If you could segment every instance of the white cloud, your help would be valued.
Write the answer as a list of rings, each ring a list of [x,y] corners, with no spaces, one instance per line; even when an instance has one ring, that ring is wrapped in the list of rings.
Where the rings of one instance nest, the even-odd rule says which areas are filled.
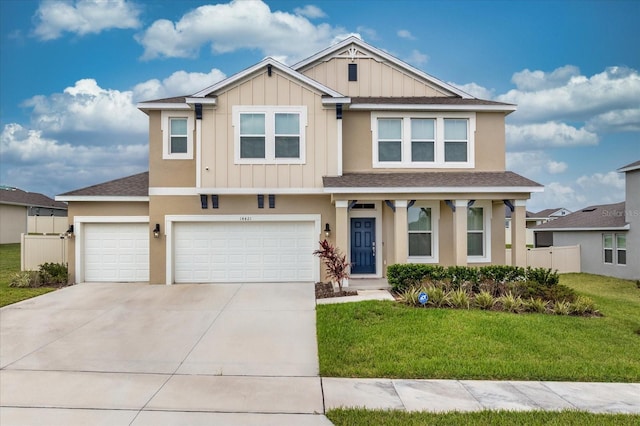
[[[397,35],[398,37],[410,40],[415,40],[415,38],[411,33],[409,30],[402,29],[397,31]]]
[[[547,163],[546,168],[547,172],[551,174],[558,174],[563,173],[567,170],[568,166],[567,163],[563,162],[559,162],[551,160]]]
[[[137,28],[141,25],[138,17],[140,10],[138,6],[126,0],[79,0],[72,2],[56,0],[52,1],[42,1],[36,13],[36,26],[34,30],[35,36],[43,40],[51,40],[61,37],[64,31],[82,35],[97,33],[113,28],[124,29]]]
[[[619,193],[625,189],[625,180],[622,174],[613,171],[605,173],[596,173],[590,176],[584,175],[577,179],[577,184],[586,191],[591,191],[598,188],[607,188],[603,195],[610,190]],[[625,197],[622,194],[622,199],[618,198],[605,197],[607,200],[611,200],[611,202],[620,201]]]
[[[524,122],[535,122],[569,120],[583,122],[600,115],[620,110],[636,109],[640,98],[640,75],[637,70],[621,67],[609,67],[604,71],[590,77],[575,75],[576,67],[566,66],[549,73],[525,71],[514,74],[514,79],[520,87],[497,97],[498,101],[517,104],[519,110],[509,116],[511,121]]]
[[[448,83],[471,95],[477,98],[482,99],[489,100],[493,98],[495,91],[494,89],[488,89],[473,82],[465,84],[458,84],[451,82]]]
[[[39,182],[46,176],[47,195],[52,196],[59,193],[143,171],[148,168],[148,144],[126,145],[115,144],[103,146],[74,145],[60,142],[54,139],[44,137],[42,131],[25,128],[17,123],[6,124],[0,134],[0,152],[3,165],[0,177],[2,181],[25,190],[30,191],[34,182]]]
[[[559,87],[566,85],[572,78],[580,75],[579,68],[571,65],[567,65],[556,69],[550,73],[546,73],[540,70],[532,71],[528,69],[514,73],[511,80],[519,90],[527,92],[530,91],[537,91]]]
[[[420,66],[425,64],[429,61],[429,56],[418,51],[418,50],[414,49],[406,60],[406,62],[410,63],[416,66]]]
[[[329,45],[332,40],[346,31],[327,24],[314,25],[305,16],[278,11],[272,12],[267,4],[262,1],[244,1],[234,0],[229,3],[201,6],[187,13],[175,23],[164,19],[156,21],[135,38],[144,48],[142,59],[148,60],[160,57],[196,57],[202,45],[210,44],[212,52],[217,54],[231,52],[240,49],[255,49],[260,51],[266,56],[278,55],[287,57],[287,63],[304,57]]]
[[[569,185],[556,182],[553,182],[545,185],[544,192],[532,194],[531,198],[527,203],[527,210],[532,211],[540,211],[549,208],[558,208],[563,207],[575,211],[589,204],[588,198],[583,193],[579,192],[570,184]]]
[[[507,146],[509,150],[529,150],[550,147],[568,147],[597,145],[599,140],[598,135],[583,128],[579,129],[560,122],[546,122],[546,123],[518,125],[507,124],[505,127]]]
[[[170,76],[161,81],[158,79],[152,79],[136,85],[133,90],[133,98],[137,101],[153,100],[167,97],[187,95],[193,94],[226,78],[226,75],[220,70],[214,68],[208,73],[203,73],[180,71],[175,72]]]
[[[40,95],[25,101],[23,105],[32,108],[32,125],[37,129],[52,132],[78,132],[145,133],[148,129],[146,116],[136,108],[131,91],[121,91],[101,88],[94,79],[83,79],[77,81],[74,86],[68,87],[61,93],[53,94],[47,97]]]
[[[640,132],[640,108],[630,108],[605,112],[592,118],[587,121],[586,128],[591,131],[614,132]]]
[[[312,5],[307,5],[302,8],[298,7],[293,10],[296,14],[304,16],[311,19],[326,17],[327,15],[321,9],[316,6]]]

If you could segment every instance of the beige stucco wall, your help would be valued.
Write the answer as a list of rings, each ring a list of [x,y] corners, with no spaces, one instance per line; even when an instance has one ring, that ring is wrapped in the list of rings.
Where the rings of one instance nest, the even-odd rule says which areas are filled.
[[[264,208],[259,210],[256,195],[219,195],[219,209],[212,209],[210,196],[208,202],[208,209],[202,209],[199,196],[151,196],[150,224],[161,223],[163,238],[150,240],[150,284],[164,284],[166,280],[166,260],[165,214],[176,215],[196,215],[200,216],[233,215],[241,215],[245,216],[256,215],[311,214],[321,214],[322,230],[325,223],[329,223],[332,230],[335,230],[335,209],[328,195],[276,195],[275,208],[271,209],[268,206],[268,194],[264,194]],[[319,240],[325,238],[323,233],[317,236]],[[334,242],[334,234],[328,239]]]
[[[149,212],[149,204],[146,202],[69,202],[68,207],[68,224],[74,224],[76,216],[148,216]],[[70,282],[76,283],[76,261],[75,254],[76,236],[68,240],[67,249],[68,268],[70,277]]]
[[[161,111],[149,111],[149,183],[150,187],[195,187],[196,180],[195,169],[195,160],[163,160],[163,137],[161,127]],[[195,145],[195,129],[194,131],[193,140]],[[195,157],[195,148],[194,150],[194,159]]]
[[[373,144],[371,128],[371,111],[345,111],[343,127],[343,172],[372,172],[377,171],[410,172],[423,171],[426,169],[404,168],[373,168],[372,148]],[[438,168],[432,170],[439,171],[460,170],[491,171],[505,171],[505,152],[504,113],[496,112],[489,113],[476,113],[475,156],[475,167],[471,169],[456,169]]]
[[[338,168],[337,159],[337,122],[335,108],[327,108],[322,105],[322,94],[313,88],[294,80],[274,69],[271,78],[263,71],[218,94],[217,105],[214,109],[205,109],[203,113],[202,128],[202,161],[201,166],[202,188],[245,188],[258,187],[281,188],[295,187],[302,188],[321,188],[323,175],[336,175]],[[307,111],[307,124],[305,128],[305,164],[235,164],[235,152],[233,118],[233,105],[305,106]]]
[[[11,205],[0,204],[0,244],[20,243],[21,239],[21,234],[27,232],[27,207]]]
[[[407,70],[402,69],[391,63],[370,58],[358,58],[353,61],[347,57],[342,56],[332,58],[325,62],[321,62],[301,70],[302,73],[327,86],[347,96],[373,97],[380,96],[412,97],[419,96],[450,96],[450,93],[434,85],[424,81]],[[351,62],[357,64],[357,81],[353,82],[348,81],[348,66]]]

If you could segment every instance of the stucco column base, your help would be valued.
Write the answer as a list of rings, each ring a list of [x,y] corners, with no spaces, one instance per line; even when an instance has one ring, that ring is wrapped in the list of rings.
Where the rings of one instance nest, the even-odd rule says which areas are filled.
[[[455,200],[454,204],[455,206],[455,211],[453,214],[453,240],[454,264],[457,266],[467,266],[467,210],[468,200]]]
[[[395,263],[406,263],[408,259],[408,234],[407,211],[408,202],[405,200],[395,200],[394,227],[394,239]]]
[[[514,210],[511,216],[511,239],[512,243],[511,252],[511,264],[514,266],[518,266],[525,267],[527,263],[526,260],[527,253],[526,240],[526,200],[513,200]]]

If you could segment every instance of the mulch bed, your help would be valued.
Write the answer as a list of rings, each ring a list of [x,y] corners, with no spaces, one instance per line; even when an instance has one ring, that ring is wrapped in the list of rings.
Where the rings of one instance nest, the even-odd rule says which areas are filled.
[[[319,282],[315,284],[315,291],[316,299],[336,297],[353,296],[359,294],[354,290],[350,290],[334,291],[332,283],[325,283]]]

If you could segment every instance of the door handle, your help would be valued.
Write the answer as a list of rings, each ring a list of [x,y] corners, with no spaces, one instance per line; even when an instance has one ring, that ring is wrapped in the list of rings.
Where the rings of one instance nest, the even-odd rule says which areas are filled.
[[[372,244],[372,249],[373,257],[375,257],[376,253],[376,245],[374,241]]]

